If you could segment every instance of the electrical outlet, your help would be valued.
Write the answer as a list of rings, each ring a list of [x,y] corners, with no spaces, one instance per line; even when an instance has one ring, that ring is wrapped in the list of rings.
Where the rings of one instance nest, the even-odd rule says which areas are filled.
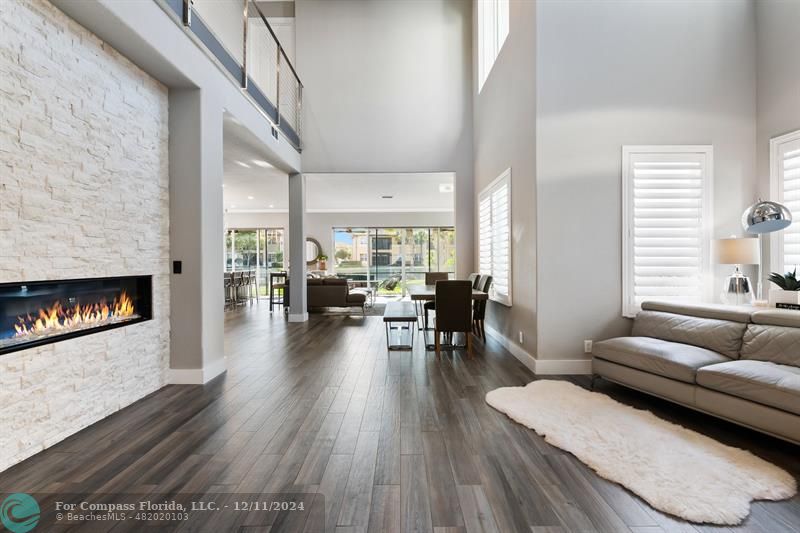
[[[520,344],[524,344],[524,335],[522,331],[519,331],[519,342]]]
[[[584,340],[584,353],[588,353],[587,354],[592,352],[592,345],[593,341],[591,340]]]

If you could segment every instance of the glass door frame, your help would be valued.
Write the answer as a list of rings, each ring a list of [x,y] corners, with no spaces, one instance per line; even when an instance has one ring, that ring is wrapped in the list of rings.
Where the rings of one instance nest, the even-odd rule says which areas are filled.
[[[285,248],[285,228],[281,227],[227,227],[223,236],[224,256],[223,268],[224,272],[236,272],[236,234],[239,232],[255,232],[256,238],[256,263],[255,267],[256,279],[256,294],[259,299],[269,297],[268,290],[270,268],[268,254],[268,232],[278,230],[282,233],[282,241],[281,248]],[[262,269],[266,272],[265,285],[267,289],[267,293],[264,297],[260,294],[259,285],[261,278]],[[227,235],[231,234],[231,247],[229,251],[227,244]],[[260,245],[261,241],[261,233],[262,231],[265,239],[263,251]],[[228,253],[230,250],[230,254],[231,266],[229,271],[228,267]],[[283,262],[284,266],[282,270],[285,270],[285,249],[283,249]]]
[[[378,253],[377,240],[380,236],[379,230],[392,230],[398,232],[402,252],[400,269],[401,277],[401,296],[406,296],[408,281],[406,277],[407,272],[406,265],[409,243],[408,238],[410,234],[413,243],[415,231],[423,230],[427,232],[426,268],[425,272],[433,272],[441,268],[441,259],[438,255],[440,251],[438,241],[441,237],[442,230],[455,232],[455,226],[333,226],[331,230],[334,250],[336,246],[336,232],[348,232],[352,233],[357,230],[364,233],[367,239],[368,260],[366,268],[367,286],[371,288],[375,285],[375,289],[377,294],[377,286],[381,281],[378,271],[378,264],[377,257]],[[431,253],[434,249],[433,237],[434,231],[437,239],[436,250],[437,254],[436,265],[431,264]],[[454,264],[452,273],[456,274],[456,268]],[[396,236],[390,236],[393,240]]]

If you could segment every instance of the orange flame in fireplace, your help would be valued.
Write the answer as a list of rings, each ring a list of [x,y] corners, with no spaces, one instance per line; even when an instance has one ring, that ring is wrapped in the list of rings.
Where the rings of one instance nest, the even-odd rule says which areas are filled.
[[[14,325],[17,337],[31,335],[44,334],[57,330],[77,329],[95,324],[99,325],[117,318],[132,317],[135,313],[133,301],[123,290],[119,297],[115,297],[110,306],[104,299],[97,303],[85,305],[78,303],[65,308],[61,301],[56,301],[48,308],[41,308],[37,314],[18,317],[18,323]]]

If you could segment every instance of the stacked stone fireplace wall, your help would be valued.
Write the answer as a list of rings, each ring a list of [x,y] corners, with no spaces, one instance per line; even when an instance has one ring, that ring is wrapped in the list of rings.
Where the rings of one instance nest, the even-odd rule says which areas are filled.
[[[0,471],[52,445],[162,387],[167,379],[169,348],[169,248],[168,93],[166,88],[44,0],[0,0],[0,282],[8,282],[151,274],[153,278],[153,320],[0,356]]]

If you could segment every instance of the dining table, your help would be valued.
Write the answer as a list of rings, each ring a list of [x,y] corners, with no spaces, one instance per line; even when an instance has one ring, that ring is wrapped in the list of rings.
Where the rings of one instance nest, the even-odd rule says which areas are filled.
[[[412,301],[435,301],[435,285],[408,285],[407,288],[408,293]],[[472,300],[488,300],[488,293],[473,288],[472,293]]]

